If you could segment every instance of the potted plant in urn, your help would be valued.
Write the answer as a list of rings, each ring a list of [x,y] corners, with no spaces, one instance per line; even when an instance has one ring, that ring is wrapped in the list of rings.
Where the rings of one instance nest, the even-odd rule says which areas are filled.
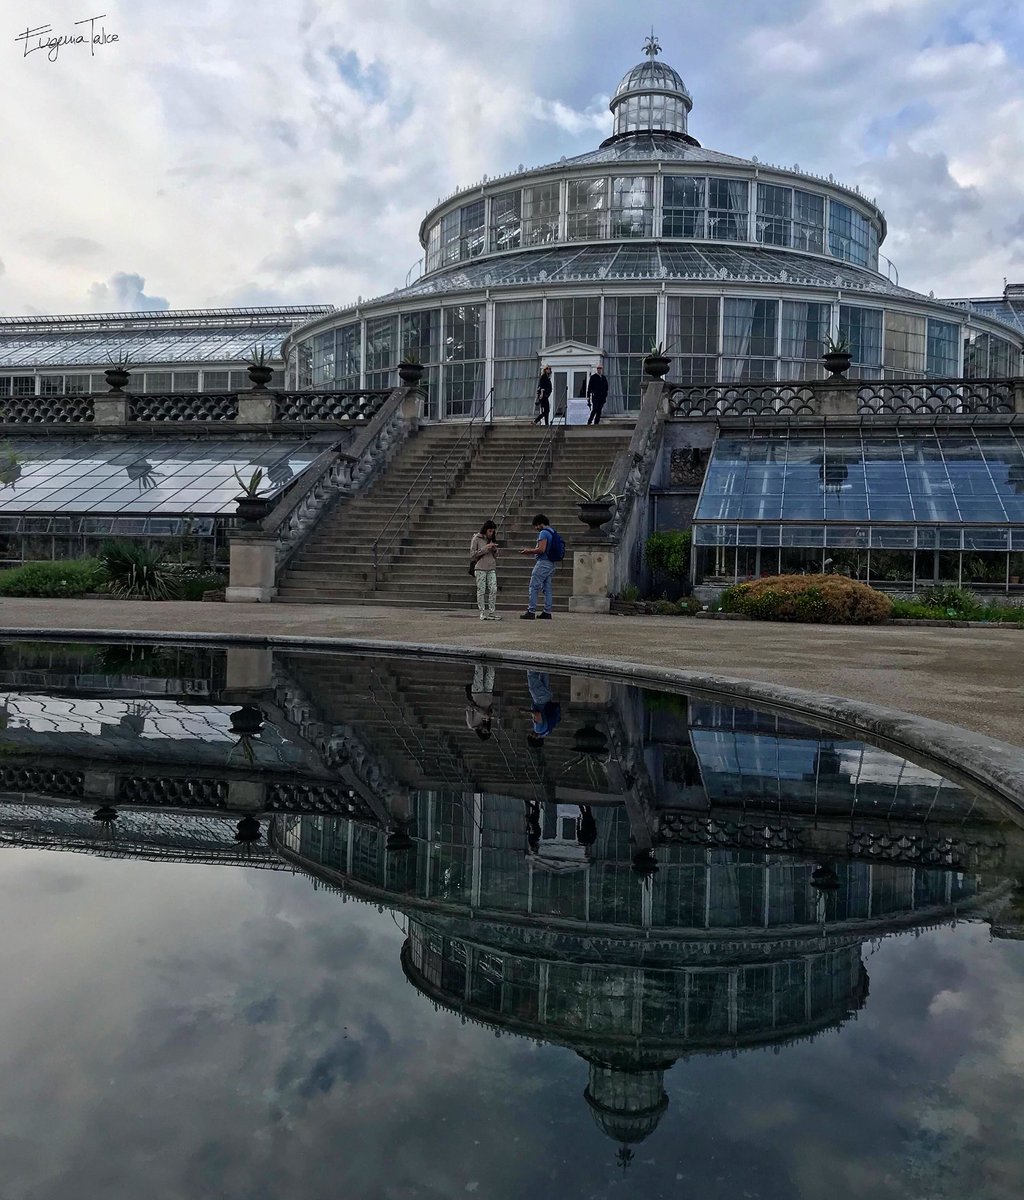
[[[251,523],[259,522],[270,511],[271,501],[262,491],[264,472],[262,468],[256,468],[248,479],[240,475],[236,467],[233,472],[235,478],[242,488],[243,494],[236,498],[236,514],[245,521]]]
[[[616,502],[621,498],[621,494],[615,494],[612,490],[613,480],[609,471],[599,471],[590,485],[582,485],[571,479],[569,481],[569,488],[577,498],[580,520],[595,531],[611,519]]]
[[[131,368],[135,365],[128,352],[121,352],[113,359],[104,371],[105,380],[111,392],[122,394],[123,389],[129,382]]]
[[[273,368],[267,363],[265,346],[252,346],[248,359],[246,359],[248,376],[255,390],[264,390],[273,376]]]
[[[418,356],[413,351],[406,351],[398,365],[398,372],[400,380],[409,387],[416,387],[420,384],[425,369]]]
[[[645,373],[653,378],[662,379],[669,371],[671,364],[671,358],[667,355],[665,347],[660,343],[653,343],[650,351],[644,359],[643,364]]]
[[[835,339],[828,337],[824,341],[825,351],[822,357],[822,361],[830,373],[830,378],[837,379],[842,379],[851,366],[852,360],[851,349],[849,341],[842,337]]]

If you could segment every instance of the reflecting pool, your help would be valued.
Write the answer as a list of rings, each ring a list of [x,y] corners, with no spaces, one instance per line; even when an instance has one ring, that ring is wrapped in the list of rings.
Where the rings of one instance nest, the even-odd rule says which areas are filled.
[[[1016,1199],[1024,1183],[1024,814],[961,778],[833,730],[715,696],[646,690],[605,679],[459,661],[240,648],[0,643],[0,874],[4,984],[0,991],[0,1136],[5,1200],[95,1197],[215,1198],[662,1197]]]

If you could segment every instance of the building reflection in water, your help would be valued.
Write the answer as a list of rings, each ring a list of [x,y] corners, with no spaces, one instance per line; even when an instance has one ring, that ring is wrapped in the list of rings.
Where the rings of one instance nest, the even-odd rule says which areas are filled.
[[[537,734],[537,679],[503,667],[487,683],[490,737],[479,738],[468,707],[480,693],[473,665],[249,650],[141,653],[113,646],[93,664],[83,647],[54,651],[42,670],[27,649],[2,649],[6,720],[0,744],[0,844],[298,870],[344,895],[394,909],[406,916],[401,965],[408,982],[438,1006],[498,1031],[565,1046],[588,1062],[585,1101],[601,1129],[622,1146],[622,1158],[655,1129],[668,1104],[663,1075],[679,1058],[788,1044],[843,1025],[867,1002],[864,946],[881,937],[974,916],[988,918],[997,937],[1020,933],[1021,821],[1009,807],[884,749],[727,701],[651,693],[593,678],[543,677],[548,712]]]

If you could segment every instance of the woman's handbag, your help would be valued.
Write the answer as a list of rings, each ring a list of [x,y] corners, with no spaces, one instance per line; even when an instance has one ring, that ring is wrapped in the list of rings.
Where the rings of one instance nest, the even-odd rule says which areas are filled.
[[[476,572],[476,565],[477,559],[473,558],[469,560],[468,573],[470,576],[474,576]]]

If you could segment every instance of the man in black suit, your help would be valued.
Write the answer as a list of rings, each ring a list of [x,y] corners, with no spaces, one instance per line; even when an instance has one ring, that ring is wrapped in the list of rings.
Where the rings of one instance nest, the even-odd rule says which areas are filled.
[[[535,404],[536,414],[533,424],[538,424],[542,422],[546,425],[550,424],[550,400],[553,386],[550,366],[544,366],[541,373],[537,387]]]
[[[602,412],[608,393],[608,381],[604,375],[603,366],[598,363],[589,379],[587,389],[587,396],[590,413],[587,424],[596,426],[600,423]]]

